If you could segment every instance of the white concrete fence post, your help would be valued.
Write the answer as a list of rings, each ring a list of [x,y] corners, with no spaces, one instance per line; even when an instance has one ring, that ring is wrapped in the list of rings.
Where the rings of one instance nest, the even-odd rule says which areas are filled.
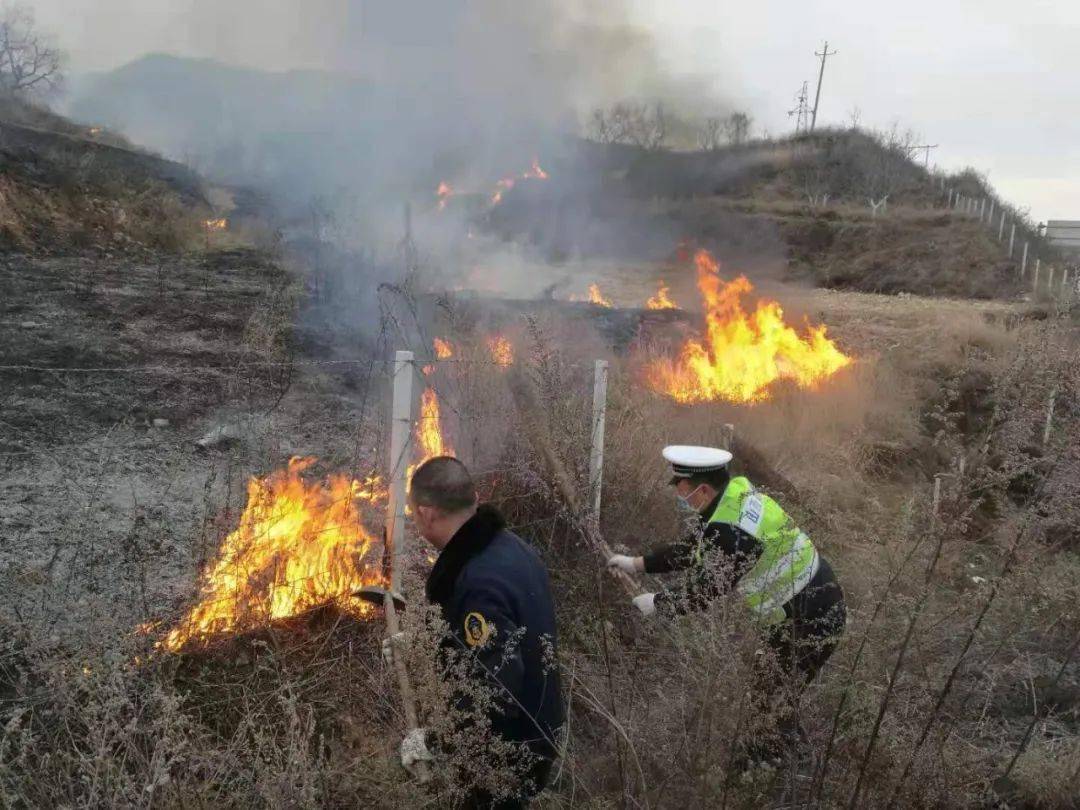
[[[979,223],[982,225],[986,211],[986,200],[984,197],[981,201],[979,209]]]
[[[1022,255],[1021,264],[1021,278],[1023,278],[1026,272],[1026,268],[1028,255],[1029,243],[1025,241]],[[1036,277],[1036,286],[1037,284],[1037,275]]]
[[[1015,239],[1016,225],[1014,221],[1011,225],[1011,229],[1010,233],[1008,254],[1009,258],[1013,257]]]
[[[600,515],[602,483],[606,410],[609,364],[607,360],[596,360],[594,367],[594,380],[591,439],[589,470],[590,497],[594,519],[598,521]]]
[[[998,239],[999,243],[1003,240],[1004,228],[1006,215],[1004,210],[1001,211]]]
[[[412,382],[414,371],[414,354],[409,351],[396,351],[393,375],[393,396],[391,409],[390,464],[389,470],[390,482],[386,519],[386,541],[389,545],[391,570],[391,590],[400,592],[405,538],[407,471],[412,455],[413,436],[412,421]]]
[[[1042,444],[1045,449],[1049,441],[1051,432],[1055,408],[1057,392],[1057,387],[1055,386],[1050,393],[1043,433],[1042,438]]]

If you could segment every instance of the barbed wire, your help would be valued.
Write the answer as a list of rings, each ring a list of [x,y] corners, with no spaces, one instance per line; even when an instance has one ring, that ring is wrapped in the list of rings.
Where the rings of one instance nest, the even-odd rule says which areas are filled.
[[[348,365],[371,365],[372,358],[354,358],[350,359],[271,361],[239,361],[234,365],[204,366],[177,366],[165,365],[98,367],[45,366],[13,364],[0,366],[0,371],[14,371],[36,373],[191,373],[232,372],[255,368],[279,368]],[[446,359],[415,357],[410,363],[417,367],[417,373],[423,372],[420,367],[429,365],[458,364],[507,368],[508,364],[490,359],[450,358]],[[391,359],[375,360],[377,365],[392,367],[395,361]],[[566,364],[568,368],[583,367],[583,364]],[[386,373],[392,376],[393,371],[390,367]]]

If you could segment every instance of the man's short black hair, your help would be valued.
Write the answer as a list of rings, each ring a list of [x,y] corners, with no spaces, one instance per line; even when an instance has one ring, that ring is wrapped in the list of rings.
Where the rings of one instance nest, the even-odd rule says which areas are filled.
[[[476,502],[477,497],[475,484],[466,466],[457,459],[449,456],[439,456],[424,462],[413,474],[410,485],[410,497],[414,504],[433,507],[450,514],[465,510],[473,506]]]
[[[674,485],[680,480],[688,481],[692,488],[695,489],[703,484],[708,484],[719,493],[723,493],[730,481],[730,475],[726,467],[721,469],[698,473],[688,477],[675,477],[669,482]]]

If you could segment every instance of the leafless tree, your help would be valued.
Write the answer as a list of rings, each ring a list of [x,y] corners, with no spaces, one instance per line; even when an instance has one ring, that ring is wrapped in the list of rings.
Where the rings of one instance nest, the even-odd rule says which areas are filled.
[[[613,130],[608,113],[604,108],[598,107],[593,110],[589,125],[589,134],[592,139],[598,143],[607,144],[614,143]]]
[[[749,116],[741,112],[731,114],[725,123],[725,129],[730,142],[734,145],[740,145],[746,142],[750,131],[751,119]]]
[[[853,130],[859,129],[862,117],[862,113],[861,109],[858,105],[854,105],[848,113],[849,123],[849,128]]]
[[[33,10],[24,4],[6,4],[0,8],[0,88],[9,94],[24,95],[40,95],[55,90],[62,82],[64,58],[62,53],[49,37],[38,30]]]
[[[701,149],[708,151],[714,151],[719,149],[721,141],[722,121],[716,117],[707,117],[698,132],[698,142]]]
[[[864,190],[874,217],[880,210],[887,213],[887,202],[889,197],[900,191],[909,179],[911,169],[910,148],[920,140],[911,130],[901,132],[895,124],[888,132],[871,133],[872,140],[876,142],[876,148],[865,149],[861,154]]]
[[[607,109],[598,108],[593,111],[589,126],[590,136],[598,142],[628,144],[651,150],[661,148],[667,138],[668,118],[661,102],[651,106],[644,104],[618,103]]]
[[[636,118],[635,136],[635,144],[645,149],[654,150],[661,148],[665,143],[668,132],[668,119],[663,105],[658,101],[651,110],[644,105],[639,108]]]

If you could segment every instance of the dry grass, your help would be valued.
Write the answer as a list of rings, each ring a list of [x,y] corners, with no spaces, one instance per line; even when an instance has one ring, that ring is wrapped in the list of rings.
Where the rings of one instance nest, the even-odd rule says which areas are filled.
[[[669,441],[716,441],[728,421],[791,481],[800,495],[783,498],[836,567],[849,599],[851,620],[843,646],[800,704],[812,757],[743,779],[731,765],[739,744],[776,721],[746,694],[759,644],[736,598],[723,600],[707,613],[668,623],[640,621],[576,530],[520,426],[501,371],[487,356],[486,337],[506,333],[536,381],[547,425],[567,469],[585,487],[592,361],[600,351],[583,326],[553,320],[498,322],[453,309],[412,344],[420,355],[436,334],[454,341],[459,355],[423,379],[439,389],[452,443],[481,474],[484,491],[546,556],[556,592],[570,724],[558,778],[541,803],[548,807],[826,805],[855,806],[980,806],[1007,797],[1016,805],[1068,806],[1077,788],[1080,694],[1075,657],[1080,468],[1080,374],[1068,321],[1016,322],[994,306],[829,294],[812,300],[860,362],[816,393],[784,389],[762,406],[677,407],[643,388],[632,364],[615,357],[609,393],[602,529],[609,543],[637,550],[671,538],[679,529],[657,450]],[[234,384],[222,387],[222,407],[265,419],[263,427],[210,457],[177,449],[169,463],[138,474],[158,449],[72,463],[44,502],[25,505],[30,517],[66,512],[52,530],[84,540],[54,568],[21,560],[24,591],[4,607],[0,655],[0,802],[3,806],[158,807],[269,807],[446,806],[478,781],[497,789],[506,775],[488,766],[499,753],[480,725],[461,739],[430,789],[409,781],[394,760],[403,725],[392,678],[377,656],[381,627],[326,611],[178,657],[152,654],[152,638],[131,632],[145,618],[170,619],[189,597],[194,574],[235,520],[245,475],[282,462],[282,436],[336,468],[364,471],[382,458],[387,366],[374,361],[350,370],[296,368],[294,380],[262,380],[241,361]],[[413,671],[425,721],[453,735],[461,722],[444,708],[448,688],[430,655],[437,626],[422,611],[409,611]],[[243,356],[288,360],[294,290],[283,287],[242,320]],[[1050,443],[1040,447],[1047,403],[1057,388]],[[941,474],[943,496],[936,523],[931,516],[932,478]],[[417,550],[408,591],[417,595],[426,563]],[[139,474],[161,478],[162,491],[135,491]],[[26,476],[45,475],[44,464],[24,467]],[[198,470],[186,480],[168,480],[180,469]]]

